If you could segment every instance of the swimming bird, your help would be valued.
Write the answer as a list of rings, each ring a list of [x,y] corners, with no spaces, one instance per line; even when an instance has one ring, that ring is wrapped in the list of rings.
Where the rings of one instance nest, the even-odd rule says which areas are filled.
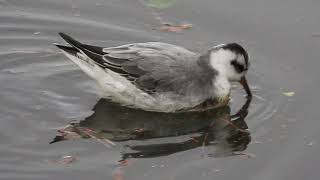
[[[104,97],[125,106],[142,109],[147,111],[166,112],[197,111],[203,111],[225,105],[230,101],[231,82],[237,81],[241,83],[248,95],[247,98],[251,98],[251,92],[246,80],[245,76],[249,68],[248,55],[245,49],[237,43],[231,43],[218,45],[211,48],[206,52],[202,54],[191,51],[179,46],[161,42],[152,42],[128,44],[114,47],[102,47],[94,46],[82,43],[63,33],[58,33],[70,46],[55,44],[66,56],[76,64],[88,75],[95,80],[101,87]]]

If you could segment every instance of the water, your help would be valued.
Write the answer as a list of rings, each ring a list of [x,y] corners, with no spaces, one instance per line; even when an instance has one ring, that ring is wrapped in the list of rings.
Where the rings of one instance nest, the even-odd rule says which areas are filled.
[[[144,1],[132,0],[121,1],[49,0],[36,1],[0,0],[0,179],[144,179],[148,180],[165,179],[241,179],[245,180],[294,179],[317,179],[317,165],[320,161],[318,154],[320,134],[318,130],[319,124],[318,68],[320,64],[318,53],[320,46],[319,3],[314,1],[271,1],[260,3],[248,0],[239,2],[230,1],[216,2],[209,0],[194,1],[188,0],[178,0],[170,7],[158,10],[145,6]],[[239,86],[235,87],[232,93],[233,98],[231,105],[211,114],[189,114],[175,115],[145,112],[120,107],[98,97],[95,83],[84,74],[54,47],[51,43],[63,41],[56,34],[61,31],[68,33],[84,42],[109,46],[134,42],[161,41],[180,45],[199,52],[222,42],[241,42],[249,51],[251,63],[248,79],[254,94],[248,113],[231,125],[227,120],[240,109],[245,102],[245,94]],[[98,138],[107,138],[113,141],[116,145],[107,144],[85,134],[78,138],[49,144],[58,134],[56,130],[71,123],[78,130],[94,130]],[[193,23],[193,28],[180,33],[167,33],[159,31],[160,22],[181,23]],[[60,161],[63,156],[72,156],[76,160],[68,164]],[[281,93],[291,91],[296,93],[290,98]]]

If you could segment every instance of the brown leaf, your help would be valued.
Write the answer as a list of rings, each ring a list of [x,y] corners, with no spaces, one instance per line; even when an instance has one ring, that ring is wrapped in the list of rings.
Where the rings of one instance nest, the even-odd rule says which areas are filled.
[[[170,32],[179,33],[183,31],[184,30],[192,28],[193,25],[191,24],[184,24],[173,26],[175,25],[168,24],[164,24],[161,28],[160,26],[160,31],[165,32]]]
[[[121,167],[128,166],[130,166],[132,163],[125,159],[123,160],[119,160],[118,162],[120,166],[121,164]]]

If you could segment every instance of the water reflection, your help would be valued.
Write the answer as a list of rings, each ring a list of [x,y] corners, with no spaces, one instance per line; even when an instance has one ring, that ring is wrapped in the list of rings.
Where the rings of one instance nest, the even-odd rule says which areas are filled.
[[[234,155],[237,152],[245,150],[251,139],[245,119],[248,113],[248,108],[251,102],[250,98],[235,115],[230,115],[230,107],[226,106],[221,108],[205,112],[168,113],[148,112],[140,110],[123,107],[104,99],[100,99],[93,109],[94,113],[90,116],[79,122],[74,122],[63,128],[58,130],[59,134],[49,143],[54,143],[59,141],[78,138],[93,138],[108,146],[112,146],[113,142],[124,149],[122,153],[123,159],[132,158],[140,158],[157,157],[197,148],[205,148],[208,156],[219,157]]]

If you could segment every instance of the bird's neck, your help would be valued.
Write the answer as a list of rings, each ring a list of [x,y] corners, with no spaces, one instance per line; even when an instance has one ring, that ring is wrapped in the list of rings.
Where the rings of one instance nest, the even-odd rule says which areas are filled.
[[[229,96],[231,88],[231,85],[229,81],[225,75],[218,72],[218,73],[214,79],[213,80],[214,93],[215,97],[221,98],[225,98],[225,97]]]
[[[221,98],[229,96],[231,85],[228,79],[226,74],[227,72],[225,66],[225,64],[220,61],[216,59],[215,60],[211,58],[211,52],[209,52],[199,57],[198,63],[201,67],[213,72],[213,76],[212,83],[214,88],[212,90],[212,96],[215,97]]]

